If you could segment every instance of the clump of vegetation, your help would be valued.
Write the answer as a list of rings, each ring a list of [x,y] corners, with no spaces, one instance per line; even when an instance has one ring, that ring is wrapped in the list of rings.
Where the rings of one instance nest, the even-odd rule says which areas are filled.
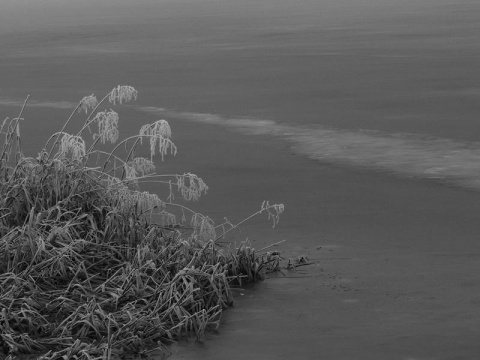
[[[226,223],[216,226],[210,218],[173,202],[175,189],[187,200],[197,200],[208,188],[201,178],[193,174],[173,175],[155,174],[154,155],[164,156],[177,152],[168,122],[161,120],[142,126],[138,134],[119,141],[118,114],[113,110],[97,111],[103,103],[119,104],[136,99],[137,91],[129,86],[117,86],[99,102],[93,95],[83,98],[58,133],[53,134],[36,158],[23,156],[19,123],[22,118],[23,108],[18,117],[5,120],[0,128],[0,269],[0,350],[12,358],[20,354],[36,354],[42,359],[96,359],[118,357],[127,354],[145,354],[149,349],[188,334],[201,335],[207,329],[217,327],[223,310],[232,304],[231,286],[246,281],[254,281],[277,269],[280,258],[278,252],[258,253],[245,241],[237,247],[225,245],[225,235],[239,225]],[[257,214],[266,213],[276,225],[284,205],[264,202]],[[165,183],[166,197],[140,190],[142,182]],[[67,133],[66,129],[77,112],[85,111],[87,118],[76,133]],[[149,146],[149,157],[135,156],[143,141]],[[87,147],[86,130],[93,131],[93,139]],[[106,143],[115,144],[110,151],[103,150]]]

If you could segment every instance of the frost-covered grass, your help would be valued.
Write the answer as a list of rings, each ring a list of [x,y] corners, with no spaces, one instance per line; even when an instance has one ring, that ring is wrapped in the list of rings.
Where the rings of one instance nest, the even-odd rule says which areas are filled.
[[[240,224],[225,223],[216,226],[210,218],[174,202],[174,193],[179,192],[185,200],[196,200],[209,189],[201,178],[193,174],[155,174],[154,158],[176,153],[177,149],[171,138],[171,130],[167,121],[161,120],[142,126],[138,134],[119,141],[119,115],[113,110],[98,111],[101,105],[110,102],[112,106],[137,99],[137,91],[129,86],[118,86],[99,101],[92,95],[83,98],[59,132],[52,135],[36,158],[23,156],[20,131],[23,109],[17,117],[5,119],[0,130],[0,350],[12,358],[20,354],[35,354],[43,359],[95,359],[117,357],[127,354],[144,354],[154,347],[188,334],[201,335],[207,329],[217,327],[223,310],[232,304],[231,286],[246,281],[254,281],[278,269],[280,257],[277,252],[256,253],[246,241],[237,246],[225,244],[225,236]],[[263,202],[259,211],[251,216],[266,213],[276,225],[284,205]],[[165,185],[165,196],[142,191],[142,182],[153,182]],[[65,132],[79,116],[86,117],[75,132]],[[143,146],[149,147],[150,157],[136,157],[136,151]],[[112,145],[110,151],[103,150],[108,142]],[[170,209],[177,209],[181,219]]]

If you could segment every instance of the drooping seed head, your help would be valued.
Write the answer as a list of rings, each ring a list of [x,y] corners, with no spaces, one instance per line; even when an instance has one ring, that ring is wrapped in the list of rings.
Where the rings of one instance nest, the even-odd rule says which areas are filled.
[[[122,85],[119,85],[110,92],[109,101],[115,105],[117,101],[121,104],[125,102],[131,101],[132,99],[136,100],[138,93],[138,91],[133,88],[133,87],[125,85],[121,86]]]

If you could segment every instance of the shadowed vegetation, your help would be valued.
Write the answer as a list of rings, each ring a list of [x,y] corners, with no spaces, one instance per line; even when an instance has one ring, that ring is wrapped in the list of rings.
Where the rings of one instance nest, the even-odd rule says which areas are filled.
[[[280,260],[278,252],[256,253],[246,241],[237,246],[227,243],[226,236],[240,224],[226,223],[216,226],[210,218],[172,201],[177,190],[185,200],[196,200],[209,189],[200,177],[190,173],[179,175],[155,174],[154,155],[164,157],[178,151],[171,139],[171,128],[164,119],[142,126],[138,134],[119,141],[118,114],[113,110],[97,111],[103,103],[119,104],[136,99],[138,91],[128,86],[118,86],[98,102],[93,94],[82,99],[61,130],[51,136],[36,158],[23,156],[19,123],[22,118],[23,107],[17,118],[5,119],[0,130],[0,351],[12,358],[20,354],[34,354],[42,359],[95,359],[120,357],[127,354],[146,355],[149,350],[189,334],[200,336],[208,329],[218,327],[222,311],[233,303],[231,287],[244,281],[255,281],[278,269]],[[259,211],[251,216],[265,213],[277,224],[284,205],[263,202]],[[143,182],[155,182],[165,185],[166,197],[140,190]],[[87,118],[76,133],[67,133],[66,129],[78,112],[84,112]],[[139,146],[149,146],[149,158],[135,157]],[[88,130],[94,134],[87,147]],[[100,150],[113,143],[111,151]]]

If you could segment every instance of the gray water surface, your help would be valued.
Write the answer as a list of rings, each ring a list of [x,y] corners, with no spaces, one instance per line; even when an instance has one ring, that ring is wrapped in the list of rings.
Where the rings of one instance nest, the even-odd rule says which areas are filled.
[[[99,95],[118,84],[130,84],[140,91],[138,109],[160,108],[162,116],[182,117],[194,121],[209,121],[219,125],[239,124],[233,128],[280,135],[300,153],[319,160],[379,168],[410,175],[454,179],[459,183],[476,186],[478,174],[480,94],[480,6],[473,0],[437,0],[433,1],[393,0],[266,0],[244,1],[224,0],[128,1],[63,1],[45,0],[36,2],[0,0],[0,106],[4,116],[12,116],[12,105],[19,106],[27,94],[31,94],[31,105],[57,107],[75,102],[94,91]],[[28,144],[38,147],[35,136]],[[52,129],[57,122],[45,119]],[[30,136],[27,127],[22,136]]]

